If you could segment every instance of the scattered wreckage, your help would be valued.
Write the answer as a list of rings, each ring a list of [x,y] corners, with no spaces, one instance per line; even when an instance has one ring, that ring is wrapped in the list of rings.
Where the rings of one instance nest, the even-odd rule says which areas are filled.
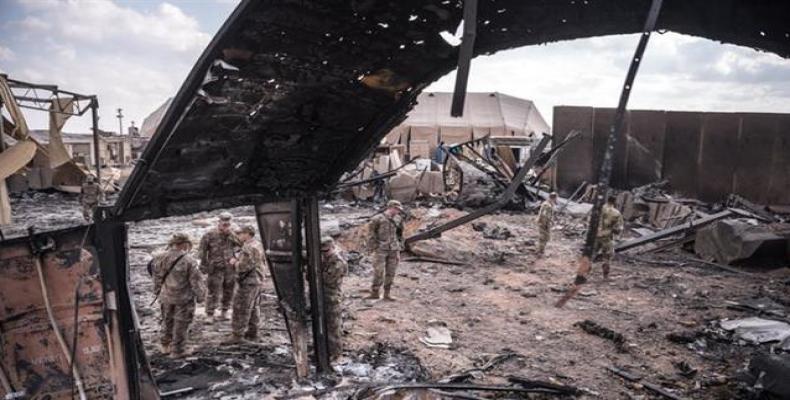
[[[128,285],[127,222],[254,204],[281,307],[287,323],[298,377],[307,377],[309,370],[308,344],[311,330],[317,371],[329,370],[321,297],[318,248],[320,233],[317,198],[332,191],[341,176],[355,167],[404,116],[424,87],[457,66],[461,67],[452,107],[456,116],[462,111],[470,60],[475,56],[515,47],[583,37],[642,32],[651,1],[566,2],[500,1],[494,5],[473,0],[432,4],[415,1],[382,4],[376,1],[357,1],[322,4],[291,1],[274,3],[245,0],[238,6],[197,61],[114,205],[98,210],[95,224],[48,232],[36,232],[3,241],[0,258],[2,342],[1,386],[6,397],[155,399],[163,397],[152,378],[140,337]],[[705,0],[653,2],[648,34],[655,30],[671,30],[790,56],[786,30],[790,7],[783,1],[754,2],[734,0],[713,7]],[[509,387],[454,384],[383,385],[375,392],[419,389],[523,392],[565,395],[574,391],[516,379]],[[449,46],[437,33],[454,30],[465,19],[461,48]],[[311,322],[307,317],[305,286],[309,287]],[[522,167],[513,180],[520,186],[527,167]],[[510,185],[502,199],[507,201],[516,187]],[[607,190],[608,176],[605,172],[600,190]]]

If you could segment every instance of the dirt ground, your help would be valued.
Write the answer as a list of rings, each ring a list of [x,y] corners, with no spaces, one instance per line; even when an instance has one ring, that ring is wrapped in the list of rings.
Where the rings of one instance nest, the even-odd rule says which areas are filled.
[[[553,306],[573,280],[582,237],[581,222],[564,216],[555,228],[544,259],[536,259],[532,251],[537,234],[533,213],[502,213],[481,218],[482,224],[462,226],[435,239],[420,243],[417,248],[463,264],[454,265],[414,261],[405,253],[396,278],[395,291],[398,302],[364,300],[371,280],[370,257],[364,245],[367,217],[376,211],[371,207],[332,203],[321,206],[323,224],[336,236],[349,259],[351,272],[344,283],[345,333],[346,349],[332,378],[303,382],[295,381],[289,342],[270,279],[266,282],[260,345],[222,345],[229,332],[229,321],[207,326],[201,305],[190,338],[195,352],[185,360],[171,360],[158,352],[158,305],[153,304],[152,282],[144,269],[152,251],[163,246],[172,233],[183,230],[196,239],[213,225],[216,212],[130,224],[130,279],[149,361],[163,391],[187,387],[195,388],[186,398],[252,399],[357,382],[397,382],[435,380],[482,365],[499,354],[516,354],[475,378],[475,382],[504,383],[509,374],[582,388],[581,398],[629,399],[654,398],[642,385],[628,383],[605,369],[614,365],[639,374],[683,398],[706,399],[743,398],[734,378],[752,355],[769,347],[735,342],[715,334],[716,320],[754,316],[753,312],[732,309],[727,302],[768,298],[787,307],[790,303],[790,268],[762,270],[752,275],[741,275],[682,261],[687,257],[680,250],[662,255],[658,261],[647,263],[619,256],[613,265],[610,280],[604,282],[597,267],[589,283],[561,310]],[[34,203],[18,198],[30,224],[54,226],[47,202],[56,203],[67,220],[79,214],[74,199],[48,198]],[[410,231],[460,215],[463,211],[435,206],[411,206]],[[429,326],[444,325],[453,333],[450,349],[429,347],[420,341]],[[625,336],[623,345],[587,333],[575,324],[588,319]],[[232,209],[236,223],[255,224],[251,208]],[[681,375],[680,362],[699,372],[689,378]],[[691,338],[686,344],[668,340],[670,334]],[[324,396],[344,398],[340,391]]]

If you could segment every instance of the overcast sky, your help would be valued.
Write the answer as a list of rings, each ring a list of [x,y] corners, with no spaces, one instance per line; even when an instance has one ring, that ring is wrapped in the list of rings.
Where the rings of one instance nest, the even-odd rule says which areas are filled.
[[[66,90],[99,95],[102,130],[117,130],[116,108],[124,108],[125,126],[132,120],[139,126],[143,118],[176,92],[199,55],[236,4],[236,0],[148,1],[70,0],[0,0],[0,70],[17,79],[58,85]],[[774,55],[691,37],[669,33],[652,37],[631,98],[630,108],[688,110],[790,112],[790,62]],[[534,100],[550,125],[553,105],[615,106],[637,37],[628,35],[581,40],[517,49],[475,59],[472,64],[469,91],[496,91]],[[46,116],[32,111],[26,114],[33,128],[46,127]],[[452,91],[454,75],[450,74],[433,85],[432,90]],[[66,131],[86,131],[90,124],[88,117],[68,123]]]

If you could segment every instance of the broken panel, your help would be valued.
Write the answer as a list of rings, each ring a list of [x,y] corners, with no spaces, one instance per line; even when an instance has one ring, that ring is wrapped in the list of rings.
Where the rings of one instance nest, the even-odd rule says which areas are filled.
[[[573,129],[581,132],[578,138],[568,143],[563,150],[557,155],[556,168],[557,172],[556,183],[558,189],[563,196],[567,196],[585,181],[592,182],[593,175],[592,171],[593,157],[593,134],[592,129],[593,107],[577,107],[559,106],[554,108],[553,132],[554,131],[553,145],[561,143]]]
[[[738,147],[738,140],[740,129],[740,115],[724,113],[704,113],[699,157],[698,198],[703,201],[713,202],[722,200],[733,191],[733,183],[736,166]]]
[[[700,145],[701,129],[703,114],[692,112],[681,112],[667,111],[666,116],[666,131],[665,136],[663,170],[662,177],[669,182],[669,189],[688,196],[696,197],[698,190],[698,164],[697,164]]]
[[[662,172],[664,153],[665,134],[667,121],[666,112],[662,111],[630,111],[630,127],[627,138],[627,187],[632,188],[660,181]]]

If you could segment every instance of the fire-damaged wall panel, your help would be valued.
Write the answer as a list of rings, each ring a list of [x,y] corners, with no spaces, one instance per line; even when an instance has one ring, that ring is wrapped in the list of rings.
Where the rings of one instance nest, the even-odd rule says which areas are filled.
[[[740,130],[740,114],[708,113],[703,116],[703,122],[699,160],[698,198],[704,201],[719,201],[727,194],[732,193],[734,177],[738,161],[736,154],[738,150],[738,138]]]
[[[556,184],[564,196],[570,195],[582,182],[592,182],[592,170],[593,156],[590,150],[593,145],[593,131],[592,127],[593,117],[593,107],[580,107],[560,106],[554,108],[553,121],[553,128],[554,134],[553,143],[561,143],[573,129],[581,132],[578,138],[569,142],[563,151],[558,154],[557,159],[558,170],[562,172],[557,177]]]
[[[761,204],[790,204],[790,189],[788,182],[790,163],[788,140],[790,136],[790,115],[780,114],[680,112],[668,111],[631,111],[627,120],[627,137],[620,141],[615,151],[612,180],[612,187],[627,189],[662,180],[668,180],[670,190],[706,201],[722,201],[733,192]],[[612,113],[612,109],[592,109],[592,125],[595,131],[575,141],[558,158],[556,183],[559,191],[565,194],[572,192],[584,178],[597,176]],[[555,134],[564,138],[565,131],[580,124],[579,110],[591,110],[578,107],[556,107],[554,115]],[[586,171],[591,165],[597,169]],[[592,143],[584,139],[592,137]]]
[[[664,155],[664,149],[666,126],[667,122],[666,113],[662,111],[631,111],[629,115],[629,129],[627,139],[627,187],[635,187],[655,182],[661,180]]]
[[[43,254],[34,254],[29,238],[4,241],[0,246],[0,329],[1,373],[5,374],[15,394],[0,391],[7,398],[71,399],[82,391],[89,399],[114,398],[112,376],[108,373],[112,368],[107,334],[103,314],[103,294],[98,265],[91,248],[81,248],[87,234],[87,226],[58,233],[37,235],[36,240],[42,247]],[[71,373],[70,360],[73,356],[76,373]]]
[[[737,151],[732,153],[738,161],[734,178],[734,193],[744,196],[748,196],[754,201],[764,204],[768,201],[768,183],[771,178],[770,174],[773,161],[772,157],[774,144],[779,126],[779,120],[768,114],[757,114],[747,113],[741,115],[741,128],[738,140]]]
[[[779,125],[777,128],[772,151],[772,164],[768,181],[768,187],[767,204],[790,204],[790,115],[782,115],[777,118],[779,118]]]
[[[697,195],[698,157],[700,146],[700,138],[702,122],[702,117],[701,113],[685,112],[670,112],[665,113],[667,118],[664,148],[664,157],[662,178],[668,180],[670,189],[693,197]]]

